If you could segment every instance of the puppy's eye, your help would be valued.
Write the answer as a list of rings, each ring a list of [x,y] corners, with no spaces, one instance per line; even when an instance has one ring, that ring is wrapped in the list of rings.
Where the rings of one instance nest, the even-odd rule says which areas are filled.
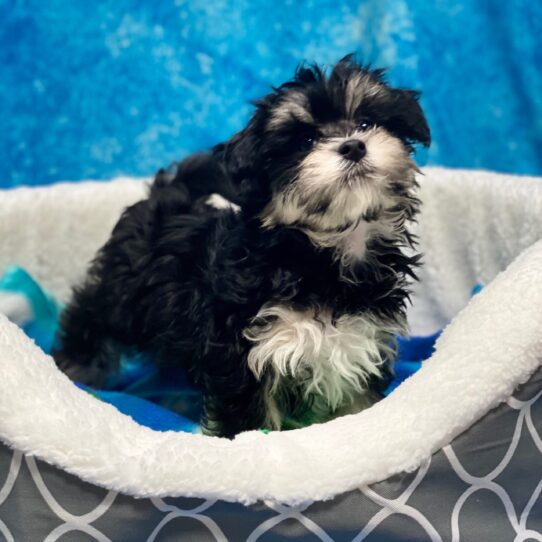
[[[307,148],[311,148],[313,146],[315,142],[315,138],[313,137],[306,137],[303,141],[303,146]]]
[[[362,119],[358,124],[358,129],[361,131],[366,131],[374,126],[375,123],[372,120],[368,119]]]
[[[317,136],[313,135],[307,135],[301,138],[300,138],[298,142],[298,146],[300,150],[307,151],[313,148],[313,147],[317,141]]]

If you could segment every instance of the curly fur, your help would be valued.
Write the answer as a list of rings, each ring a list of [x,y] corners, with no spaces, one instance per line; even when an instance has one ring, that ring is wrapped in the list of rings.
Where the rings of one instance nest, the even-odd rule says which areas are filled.
[[[364,68],[347,56],[328,75],[318,67],[300,67],[293,79],[260,100],[246,128],[224,143],[158,173],[146,199],[127,208],[92,264],[84,283],[74,289],[73,298],[62,317],[61,347],[55,354],[58,364],[73,378],[99,386],[117,368],[121,353],[133,349],[148,351],[162,370],[184,369],[204,394],[203,427],[206,433],[230,437],[244,430],[268,426],[279,428],[285,418],[317,411],[322,420],[360,403],[360,396],[376,395],[389,375],[393,354],[392,336],[404,329],[408,283],[420,258],[411,251],[414,241],[407,228],[417,211],[415,166],[410,156],[415,143],[429,144],[429,130],[414,92],[388,87],[381,71]],[[363,159],[350,159],[340,145],[354,139],[367,151]]]

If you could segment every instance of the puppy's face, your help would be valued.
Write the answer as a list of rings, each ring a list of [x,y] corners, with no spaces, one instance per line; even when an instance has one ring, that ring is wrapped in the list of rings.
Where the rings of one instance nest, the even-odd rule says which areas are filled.
[[[428,127],[414,92],[390,88],[383,80],[381,72],[364,69],[348,57],[337,64],[328,78],[319,68],[302,68],[297,72],[294,80],[283,85],[272,94],[257,103],[258,109],[245,135],[252,138],[253,153],[265,173],[263,182],[267,183],[267,200],[260,215],[264,226],[271,227],[281,225],[304,227],[316,231],[330,231],[348,227],[360,219],[375,220],[381,211],[397,205],[398,201],[414,184],[415,165],[410,157],[414,143],[429,144],[430,138]]]

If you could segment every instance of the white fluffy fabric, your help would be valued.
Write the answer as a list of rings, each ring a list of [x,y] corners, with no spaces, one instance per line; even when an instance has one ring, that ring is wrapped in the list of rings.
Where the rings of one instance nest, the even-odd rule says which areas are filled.
[[[295,431],[276,433],[246,432],[231,441],[198,435],[154,432],[75,387],[35,345],[16,326],[0,316],[0,439],[9,445],[36,456],[93,483],[137,496],[198,496],[247,503],[266,498],[290,504],[327,498],[414,468],[510,395],[515,387],[528,379],[542,361],[542,245],[542,179],[443,169],[426,169],[422,184],[423,213],[418,227],[426,262],[410,316],[415,331],[430,331],[454,318],[438,342],[436,352],[421,370],[380,403],[361,413]],[[51,292],[65,300],[71,284],[83,275],[86,264],[106,237],[123,207],[143,197],[145,190],[142,181],[119,180],[107,183],[64,184],[46,188],[20,189],[0,193],[0,273],[9,264],[23,265]],[[469,301],[471,287],[477,282],[487,285],[481,293]]]

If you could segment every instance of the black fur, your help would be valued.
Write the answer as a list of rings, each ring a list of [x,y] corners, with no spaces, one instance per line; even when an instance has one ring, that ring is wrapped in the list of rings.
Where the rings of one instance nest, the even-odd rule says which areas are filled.
[[[364,73],[385,90],[378,96],[362,102],[351,123],[365,117],[401,140],[410,151],[413,143],[429,144],[429,131],[414,92],[388,88],[380,71],[368,71],[348,57],[337,64],[329,78],[318,67],[300,68],[293,79],[256,103],[256,110],[247,127],[223,144],[158,173],[147,199],[126,209],[104,247],[97,254],[84,284],[74,289],[73,298],[61,318],[61,348],[54,354],[59,366],[73,378],[99,387],[117,367],[120,353],[132,349],[147,351],[161,368],[186,370],[204,395],[203,426],[208,433],[230,437],[244,430],[262,427],[265,417],[264,391],[267,375],[258,381],[245,362],[251,345],[242,333],[265,303],[274,302],[301,309],[310,307],[330,309],[334,315],[370,313],[390,320],[404,314],[408,291],[407,281],[419,259],[403,253],[404,240],[374,238],[367,247],[368,258],[356,263],[350,278],[346,279],[332,248],[317,248],[297,223],[263,229],[260,215],[275,193],[288,187],[301,160],[311,151],[310,137],[323,139],[318,126],[337,131],[345,118],[344,89],[352,75]],[[307,96],[315,123],[306,125],[293,118],[280,130],[268,130],[269,119],[283,97],[294,90]],[[392,189],[401,194],[405,219],[413,219],[418,203],[411,189],[399,183]],[[219,193],[242,207],[241,211],[217,210],[204,203],[210,193]],[[293,384],[287,393],[290,415],[302,403],[301,392]],[[331,201],[312,202],[312,213],[325,213]],[[366,220],[378,221],[379,209],[369,210]],[[337,224],[338,231],[349,224]]]

